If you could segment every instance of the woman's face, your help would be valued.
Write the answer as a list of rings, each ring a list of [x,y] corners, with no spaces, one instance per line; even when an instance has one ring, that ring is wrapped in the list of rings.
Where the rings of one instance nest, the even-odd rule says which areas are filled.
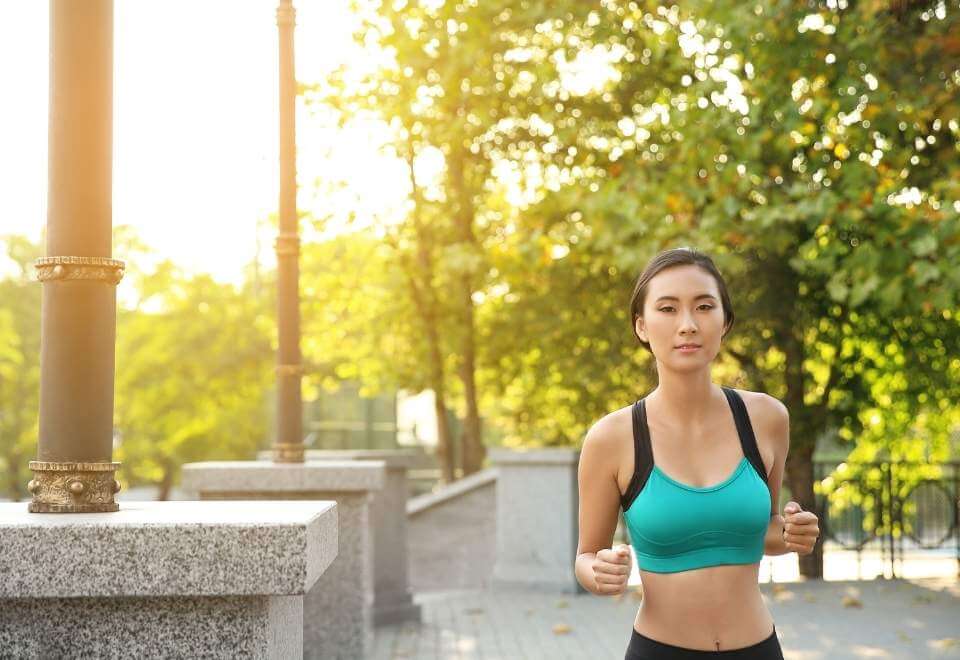
[[[724,314],[716,281],[710,273],[695,265],[670,266],[656,274],[649,282],[642,317],[636,318],[636,328],[639,337],[649,343],[657,360],[681,368],[709,364],[719,352],[724,328]],[[699,345],[694,351],[684,351],[677,347],[687,343]]]

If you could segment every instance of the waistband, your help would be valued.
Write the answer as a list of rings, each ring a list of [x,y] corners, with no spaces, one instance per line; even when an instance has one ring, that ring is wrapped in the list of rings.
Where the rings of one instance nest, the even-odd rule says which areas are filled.
[[[669,660],[701,660],[707,657],[717,657],[736,658],[746,660],[784,660],[774,624],[770,636],[759,642],[745,647],[717,651],[694,649],[669,644],[652,639],[633,629],[626,656],[627,660],[635,657],[639,659],[648,657]]]

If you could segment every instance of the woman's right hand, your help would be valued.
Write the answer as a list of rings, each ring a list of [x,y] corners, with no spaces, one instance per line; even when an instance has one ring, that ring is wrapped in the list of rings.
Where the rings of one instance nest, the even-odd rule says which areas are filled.
[[[602,549],[597,552],[591,566],[596,589],[595,593],[599,595],[617,595],[625,592],[632,565],[632,556],[629,545],[621,544],[609,549]]]

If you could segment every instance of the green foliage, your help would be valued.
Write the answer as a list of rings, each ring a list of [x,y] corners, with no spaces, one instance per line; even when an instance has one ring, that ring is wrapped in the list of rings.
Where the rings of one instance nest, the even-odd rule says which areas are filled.
[[[896,458],[912,455],[918,442],[931,449],[930,458],[944,458],[946,435],[954,422],[941,403],[955,400],[958,364],[947,348],[958,345],[957,309],[960,253],[959,191],[958,11],[935,3],[824,4],[697,2],[668,8],[640,2],[399,4],[382,5],[359,39],[384,44],[394,63],[354,89],[342,75],[314,97],[337,107],[345,119],[375,111],[397,128],[397,154],[436,147],[444,154],[447,175],[438,183],[435,233],[450,238],[458,179],[449,175],[464,163],[479,233],[477,330],[483,409],[487,418],[507,429],[510,444],[574,444],[600,414],[628,403],[653,386],[652,358],[636,345],[626,311],[634,277],[650,257],[664,248],[690,243],[712,254],[732,287],[738,320],[714,375],[786,400],[793,416],[794,454],[808,457],[818,436],[832,430],[865,453],[882,446]],[[608,74],[578,81],[566,65],[593,55],[610,63]],[[414,252],[419,238],[410,233],[406,245]]]
[[[115,388],[115,432],[119,441],[113,457],[122,462],[119,477],[127,485],[160,485],[162,497],[168,493],[183,462],[211,459],[250,458],[268,442],[266,425],[269,395],[273,380],[274,297],[257,294],[248,284],[239,288],[214,282],[209,276],[185,276],[170,261],[163,261],[150,273],[139,266],[149,250],[128,226],[115,228],[116,254],[127,262],[127,274],[121,286],[130,287],[134,295],[128,306],[118,304]],[[0,280],[0,464],[6,477],[2,487],[9,498],[25,497],[25,485],[29,478],[28,461],[35,458],[38,432],[41,284],[35,281],[33,263],[42,253],[41,247],[20,236],[3,237],[9,274]]]
[[[884,3],[695,2],[672,6],[610,0],[604,2],[364,3],[357,40],[387,54],[389,65],[359,77],[347,68],[303,92],[313,112],[333,112],[341,124],[379,116],[395,131],[390,149],[407,167],[412,205],[402,223],[303,246],[301,288],[307,393],[355,378],[371,392],[394,387],[416,390],[435,385],[437,351],[447,393],[461,399],[464,334],[474,329],[479,397],[486,424],[503,428],[507,444],[576,445],[597,418],[636,399],[655,385],[655,365],[633,336],[627,308],[634,280],[649,257],[670,246],[693,245],[713,255],[731,289],[738,318],[713,375],[719,381],[768,392],[789,404],[793,460],[808,460],[817,437],[835,433],[853,450],[852,459],[937,460],[950,454],[949,435],[958,425],[960,258],[960,75],[957,7],[925,2]],[[139,303],[118,313],[117,388],[118,454],[131,481],[165,482],[182,461],[249,456],[266,438],[263,406],[271,381],[272,303],[245,286],[239,291],[202,277],[188,278],[165,263],[152,273],[131,272]],[[0,441],[5,460],[20,464],[35,432],[35,404],[39,287],[7,278],[0,299]],[[440,153],[444,162],[435,179],[417,174],[417,163]],[[14,241],[7,247],[27,272],[35,249]],[[473,325],[465,321],[464,281],[472,293]]]
[[[344,234],[328,241],[305,243],[301,251],[301,276],[302,350],[306,367],[304,378],[304,399],[312,399],[326,391],[336,391],[341,381],[359,381],[361,397],[401,387],[418,390],[426,387],[422,365],[426,360],[427,348],[410,300],[405,278],[398,265],[390,259],[390,248],[380,239],[357,232]]]
[[[252,459],[257,449],[268,444],[266,421],[267,396],[273,379],[271,339],[275,324],[269,299],[255,295],[251,288],[217,283],[207,275],[183,276],[170,261],[164,261],[140,282],[141,296],[135,308],[118,310],[115,425],[121,440],[114,459],[121,461],[123,476],[133,483],[159,484],[168,489],[182,463],[210,459]]]
[[[5,497],[16,500],[26,496],[26,484],[30,477],[26,463],[34,458],[38,429],[41,289],[34,279],[33,261],[42,254],[40,246],[21,236],[4,236],[3,266],[9,266],[9,275],[0,279],[0,474],[5,475],[0,487]]]

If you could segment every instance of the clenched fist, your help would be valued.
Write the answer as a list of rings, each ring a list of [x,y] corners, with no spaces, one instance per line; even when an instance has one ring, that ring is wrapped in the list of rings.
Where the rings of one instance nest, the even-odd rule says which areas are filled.
[[[625,592],[629,576],[631,572],[632,556],[629,545],[621,544],[609,549],[602,549],[597,552],[591,566],[594,582],[596,586],[595,593],[599,595],[617,595]]]

